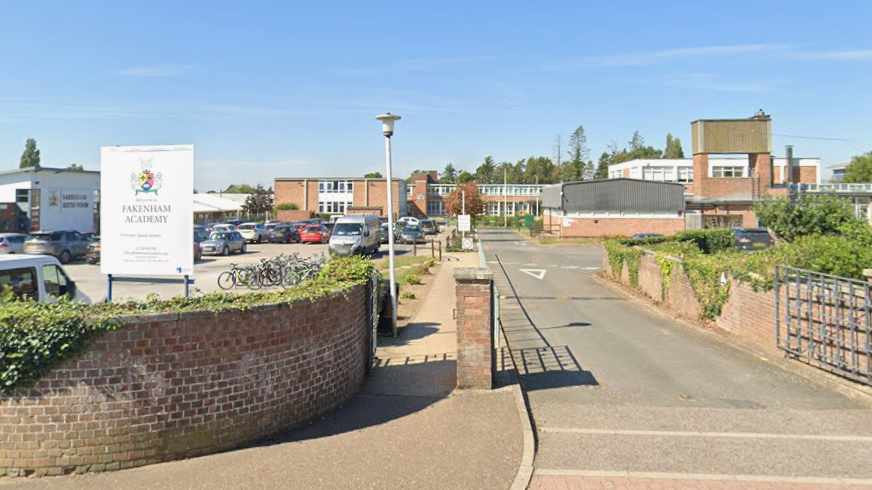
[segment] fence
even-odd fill
[[[866,282],[785,266],[776,266],[775,277],[776,345],[792,356],[864,384],[872,385],[872,334],[870,285]]]

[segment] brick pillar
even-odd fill
[[[759,186],[757,196],[763,196],[767,195],[773,184],[773,170],[772,166],[771,155],[767,153],[758,153],[754,154],[749,154],[749,177],[755,178]]]
[[[709,154],[694,154],[693,159],[694,181],[692,187],[692,191],[695,198],[703,197],[707,197],[707,188],[709,161]]]
[[[492,271],[480,268],[456,268],[455,273],[457,319],[457,388],[462,389],[491,390],[494,368],[492,318],[491,294],[493,280]]]

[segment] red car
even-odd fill
[[[300,231],[301,243],[328,243],[330,234],[326,227],[322,225],[308,225]]]

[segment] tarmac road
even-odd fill
[[[600,247],[545,247],[526,241],[512,231],[486,231],[480,235],[502,296],[501,316],[533,415],[538,444],[532,488],[563,488],[554,477],[572,479],[615,474],[656,474],[676,478],[767,478],[775,482],[824,477],[826,482],[872,478],[872,412],[858,403],[714,338],[713,334],[684,327],[639,305],[594,277],[601,265]]]

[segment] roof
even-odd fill
[[[329,177],[307,176],[305,177],[276,177],[274,181],[298,181],[309,180],[318,181],[322,180],[326,181],[333,180],[341,180],[364,181],[382,181],[386,180],[384,177],[380,178],[366,178],[358,176],[354,177],[343,176],[337,177]],[[393,181],[404,181],[406,180],[394,176]]]
[[[78,174],[95,174],[99,175],[100,171],[86,170],[75,170],[67,168],[43,167],[35,168],[37,167],[31,167],[29,168],[8,170],[4,171],[0,171],[0,176],[34,173],[47,172],[62,173],[66,172]]]
[[[236,201],[209,194],[193,194],[193,211],[196,213],[221,212],[234,212],[242,210],[242,205]]]
[[[663,182],[624,178],[614,178],[559,184],[543,188],[543,206],[568,211],[618,211],[641,212],[676,212],[685,210],[685,186],[680,183]]]

